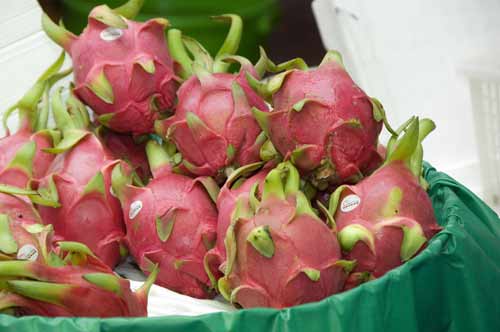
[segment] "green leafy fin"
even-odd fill
[[[272,258],[275,252],[275,248],[274,244],[269,228],[266,224],[265,226],[258,226],[253,229],[248,235],[246,240],[263,256],[267,258]]]
[[[18,248],[17,242],[16,242],[10,229],[10,224],[9,217],[5,214],[0,214],[0,251],[6,254],[13,254],[17,252]]]
[[[175,222],[177,209],[176,208],[172,208],[167,211],[163,216],[158,216],[155,221],[156,225],[157,234],[160,240],[160,241],[165,242],[169,239],[173,229]]]
[[[108,104],[114,104],[114,96],[112,87],[103,70],[93,78],[87,85],[87,86],[92,92],[104,102]]]

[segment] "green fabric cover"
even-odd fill
[[[446,175],[426,164],[425,177],[430,184],[429,191],[438,221],[445,228],[431,240],[427,248],[404,265],[388,273],[383,277],[346,292],[329,297],[323,301],[282,310],[264,309],[241,310],[233,313],[218,313],[192,317],[171,316],[162,318],[117,319],[57,318],[25,317],[17,318],[0,314],[0,331],[88,331],[157,332],[180,331],[198,332],[205,331],[287,331],[291,332],[336,331],[403,331],[407,332],[418,331],[500,331],[500,221],[495,213],[470,191]]]

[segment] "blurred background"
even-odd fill
[[[500,197],[500,0],[422,0],[416,1],[372,0],[147,0],[139,20],[160,16],[167,17],[173,26],[198,39],[213,53],[221,43],[227,30],[227,25],[211,22],[209,15],[231,12],[238,13],[244,18],[245,28],[240,53],[254,60],[258,57],[258,45],[264,45],[272,59],[278,62],[301,56],[310,66],[319,64],[326,49],[339,49],[343,55],[347,69],[360,87],[383,103],[391,123],[398,125],[414,114],[433,119],[439,128],[425,141],[425,159],[438,169],[453,176],[492,205],[499,205]],[[59,51],[58,47],[49,41],[40,30],[40,7],[36,0],[1,0],[0,9],[0,66],[2,72],[0,109],[4,109],[18,99]],[[40,0],[40,5],[55,19],[62,17],[67,27],[78,33],[85,25],[88,12],[97,4],[105,2],[112,6],[120,5],[124,0]]]

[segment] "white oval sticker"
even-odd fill
[[[139,213],[141,210],[143,206],[142,201],[135,201],[131,203],[129,213],[129,217],[130,219],[134,219]]]
[[[342,200],[341,205],[340,207],[342,212],[349,212],[357,208],[357,207],[361,202],[361,201],[360,197],[354,194],[352,194],[347,196]]]
[[[20,248],[17,254],[17,259],[22,260],[36,261],[38,257],[38,251],[36,247],[30,244],[27,244]]]
[[[118,28],[113,27],[109,27],[101,31],[100,36],[101,39],[105,41],[113,41],[119,39],[123,34],[123,30]]]

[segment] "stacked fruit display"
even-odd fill
[[[76,316],[145,316],[147,291],[152,283],[196,298],[212,298],[218,294],[242,308],[259,307],[282,308],[319,300],[381,276],[415,256],[439,229],[422,175],[423,139],[435,128],[432,120],[413,117],[395,130],[389,124],[380,101],[367,96],[350,78],[337,51],[328,51],[319,67],[309,68],[299,57],[278,65],[271,61],[263,49],[256,65],[236,54],[242,33],[242,20],[231,13],[214,18],[230,25],[229,32],[218,53],[213,58],[200,43],[171,28],[165,37],[166,19],[155,19],[142,23],[133,21],[142,1],[131,1],[116,9],[101,5],[90,12],[88,26],[80,36],[74,35],[44,16],[41,22],[49,37],[64,48],[63,53],[17,104],[5,112],[4,123],[17,110],[20,118],[19,130],[0,139],[0,312],[19,315]],[[112,269],[129,254],[149,279],[138,292],[132,294],[127,281],[112,273]],[[53,88],[56,82],[73,72],[75,80],[67,87]],[[391,136],[385,147],[377,141],[384,126]],[[71,56],[73,67],[62,71],[65,51]],[[50,113],[55,121],[55,128],[47,126]]]

